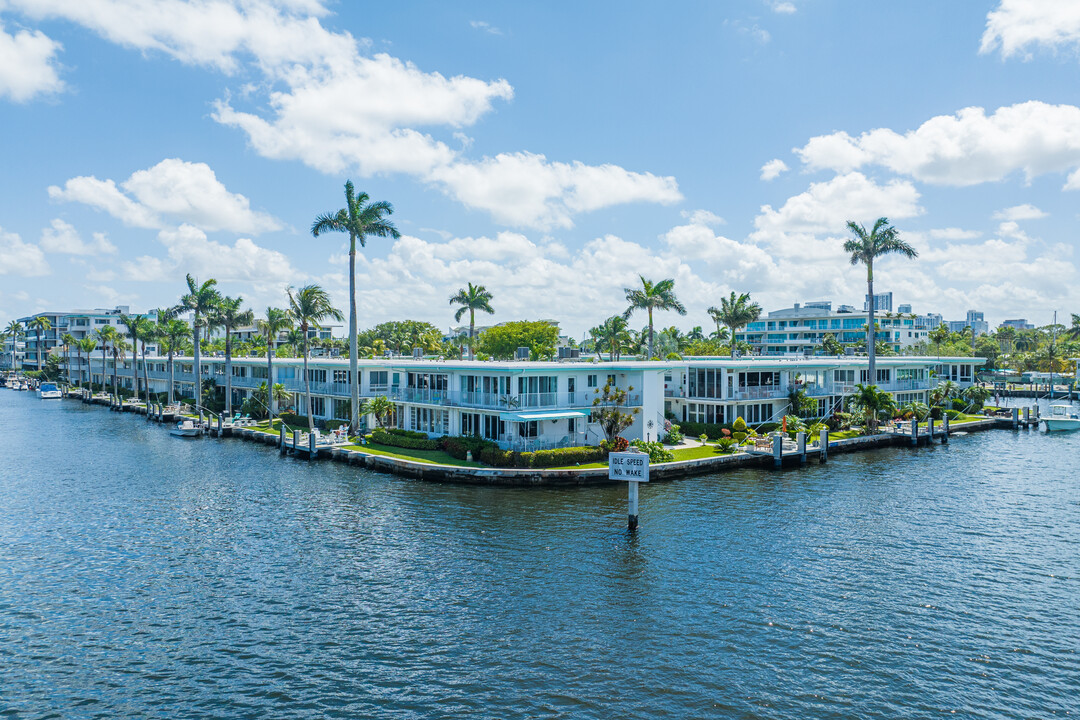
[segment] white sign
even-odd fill
[[[609,453],[609,479],[634,482],[649,482],[649,455],[645,453],[625,453]]]

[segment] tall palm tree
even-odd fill
[[[750,293],[744,293],[737,295],[733,290],[727,298],[722,297],[720,307],[709,307],[708,312],[715,321],[724,325],[729,329],[731,341],[730,343],[731,357],[735,358],[736,346],[735,334],[738,329],[758,320],[762,312],[761,306],[757,303],[751,301]]]
[[[886,412],[893,412],[896,408],[895,400],[892,395],[879,389],[875,384],[870,383],[856,385],[856,392],[850,397],[853,405],[863,410],[865,416],[868,434],[873,434],[881,415]]]
[[[88,336],[77,342],[78,348],[87,354],[88,362],[87,375],[90,375],[90,366],[91,356],[93,352],[97,347],[97,341],[94,337]],[[80,387],[82,380],[82,374],[80,371]]]
[[[627,319],[620,314],[607,318],[598,328],[600,339],[609,352],[609,361],[620,360],[622,350],[631,342]]]
[[[212,324],[223,328],[225,335],[225,379],[226,383],[225,402],[225,416],[232,417],[232,386],[231,379],[232,333],[234,329],[251,324],[254,320],[254,315],[251,309],[242,310],[243,298],[239,297],[234,298],[222,296],[212,314]]]
[[[354,194],[354,188],[350,180],[345,185],[346,207],[334,212],[318,216],[312,224],[311,233],[316,237],[325,232],[347,232],[350,238],[349,273],[350,287],[349,291],[350,315],[349,323],[351,403],[350,432],[356,433],[359,422],[359,386],[357,335],[357,322],[355,278],[356,245],[358,239],[361,246],[366,246],[366,236],[399,238],[400,234],[392,222],[385,218],[393,214],[393,206],[387,201],[371,201],[367,193]]]
[[[1080,339],[1080,314],[1071,313],[1071,326],[1063,332],[1063,337],[1070,339]]]
[[[674,294],[674,279],[667,279],[654,283],[643,276],[639,276],[642,284],[641,288],[624,288],[625,294],[629,306],[622,316],[627,319],[637,310],[648,310],[648,359],[652,359],[654,348],[654,327],[653,316],[654,310],[672,310],[682,315],[686,315],[687,311]]]
[[[169,380],[168,381],[168,402],[170,406],[174,401],[174,386],[175,382],[174,367],[174,354],[182,353],[184,345],[192,333],[192,329],[185,321],[159,313],[159,337],[166,350]]]
[[[879,217],[869,234],[864,227],[852,221],[847,222],[847,227],[854,237],[844,242],[844,251],[850,254],[851,265],[865,264],[867,271],[868,323],[867,347],[868,351],[869,383],[876,384],[875,310],[874,306],[873,275],[874,260],[885,255],[895,253],[914,259],[918,254],[916,250],[900,238],[897,230],[890,225],[886,217]]]
[[[12,370],[16,371],[16,346],[19,338],[25,336],[25,330],[22,324],[17,321],[12,320],[5,329],[3,334],[12,340]]]
[[[126,360],[126,353],[131,347],[123,338],[122,334],[116,333],[111,345],[111,352],[113,360],[113,367],[112,380],[113,394],[118,396],[118,366],[120,361]],[[135,386],[137,391],[138,384],[136,376]]]
[[[310,386],[310,378],[308,370],[308,352],[307,333],[310,328],[320,328],[322,322],[328,318],[341,321],[343,317],[342,313],[332,306],[329,294],[317,284],[310,284],[295,291],[291,287],[287,289],[290,317],[303,333],[303,352],[305,393],[309,432],[314,431]],[[359,408],[358,400],[350,409],[350,414],[355,415]]]
[[[118,334],[115,327],[111,325],[103,325],[97,332],[97,337],[102,353],[102,376],[101,389],[104,393],[106,382],[106,356],[110,345],[117,340]]]
[[[61,343],[64,349],[64,353],[66,357],[66,367],[67,381],[70,385],[71,379],[71,365],[70,361],[71,349],[76,343],[75,337],[69,333],[64,333],[61,337]]]
[[[188,293],[181,297],[179,305],[174,310],[178,312],[191,311],[193,315],[191,324],[193,336],[194,354],[194,364],[196,413],[201,415],[202,409],[201,374],[201,356],[200,337],[202,328],[208,327],[209,320],[221,297],[216,287],[217,281],[211,278],[200,284],[189,274],[186,277]]]
[[[51,322],[46,316],[38,316],[31,319],[28,324],[29,329],[35,332],[36,340],[37,372],[42,371],[42,362],[41,349],[42,345],[41,337],[42,333],[51,330]]]
[[[461,305],[454,316],[455,322],[459,322],[464,313],[468,312],[470,317],[469,338],[469,357],[471,361],[474,357],[473,345],[475,340],[475,312],[479,310],[492,315],[494,311],[490,304],[493,296],[484,286],[467,283],[467,288],[462,288],[454,295],[449,298],[449,305]]]
[[[144,382],[147,398],[147,402],[149,406],[149,389],[145,358],[146,358],[145,347],[148,338],[153,332],[154,323],[145,315],[129,315],[122,313],[119,316],[119,322],[125,326],[128,336],[132,338],[134,354],[133,363],[133,370],[135,397],[136,402],[140,401],[138,370],[138,358],[141,341],[143,361]]]
[[[274,344],[281,331],[291,328],[293,323],[287,310],[273,307],[266,307],[266,318],[258,320],[256,324],[259,331],[266,341],[267,369],[267,379],[268,387],[276,389],[277,385],[273,384],[273,366]],[[268,416],[270,421],[274,419],[275,392],[268,392]]]

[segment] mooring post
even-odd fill
[[[772,437],[772,451],[774,462],[774,468],[780,468],[782,465],[782,435],[779,433],[774,433]]]
[[[217,432],[219,438],[223,435],[223,420],[221,415],[217,415]]]
[[[628,484],[628,530],[632,532],[636,530],[638,526],[638,497],[639,483],[631,480]]]
[[[807,459],[806,440],[806,432],[802,431],[799,431],[796,436],[799,455],[800,459],[800,463],[805,463]]]
[[[911,436],[911,443],[913,447],[917,447],[918,443],[919,433],[919,422],[917,416],[911,420],[912,425]]]
[[[819,448],[820,452],[819,459],[821,463],[826,463],[828,456],[829,434],[828,427],[821,429],[819,437]]]
[[[941,444],[948,444],[949,428],[949,424],[950,422],[947,410],[943,415],[942,422],[942,433]]]
[[[934,440],[934,428],[935,420],[932,416],[928,420],[928,441],[932,444]]]
[[[284,422],[282,422],[279,427],[279,447],[284,451],[286,444],[286,427]]]
[[[293,429],[293,446],[294,453],[298,447],[299,441],[300,431],[297,429]]]
[[[1014,430],[1018,429],[1019,423],[1019,408],[1015,406],[1012,410],[1012,422]]]
[[[309,455],[308,459],[311,460],[315,459],[317,450],[316,449],[316,437],[315,433],[309,433],[308,439],[309,449]]]
[[[1026,406],[1023,409],[1023,423],[1026,430],[1029,427],[1030,419],[1030,407]]]

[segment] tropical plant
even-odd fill
[[[530,351],[530,358],[540,359],[554,355],[558,340],[558,328],[546,321],[509,321],[481,332],[477,341],[477,349],[480,354],[500,359],[513,359],[518,347],[528,347]]]
[[[822,350],[826,355],[835,356],[844,355],[844,347],[836,338],[834,334],[830,333],[825,333],[822,339]]]
[[[267,372],[268,383],[273,381],[273,346],[281,331],[292,328],[292,321],[287,310],[268,306],[266,310],[266,317],[257,321],[256,325],[259,332],[266,342]],[[270,421],[275,416],[275,393],[271,393],[268,398],[267,409]]]
[[[367,403],[367,411],[375,417],[377,427],[385,427],[388,422],[395,412],[395,405],[390,399],[385,396],[377,396]]]
[[[42,343],[41,334],[52,329],[51,322],[46,316],[36,316],[29,321],[28,328],[35,333],[36,341],[37,371],[42,372]]]
[[[243,298],[222,296],[213,310],[211,324],[223,328],[224,332],[224,348],[225,356],[224,369],[226,386],[225,391],[225,415],[232,417],[232,367],[231,363],[233,346],[232,341],[232,334],[236,328],[250,325],[254,320],[252,309],[242,310]]]
[[[873,434],[881,417],[885,414],[894,412],[896,408],[895,401],[892,395],[879,389],[875,384],[858,384],[853,394],[850,398],[851,405],[862,412],[865,417],[868,434]]]
[[[674,279],[666,279],[655,283],[640,274],[641,288],[624,288],[625,294],[629,306],[622,316],[627,319],[637,310],[646,310],[648,314],[648,359],[652,359],[654,355],[654,323],[653,318],[654,310],[672,310],[681,315],[687,315],[686,309],[674,294]]]
[[[154,323],[148,317],[141,315],[129,315],[122,313],[119,316],[119,322],[125,326],[128,336],[132,338],[133,348],[135,354],[133,362],[134,391],[136,403],[140,400],[138,371],[138,356],[141,342],[144,376],[144,385],[146,389],[147,404],[149,404],[149,391],[148,376],[146,366],[146,344],[148,336],[152,335]]]
[[[351,389],[350,396],[352,407],[350,422],[350,433],[355,433],[358,426],[359,388],[356,294],[355,283],[356,246],[358,239],[361,246],[365,246],[367,236],[399,238],[400,234],[392,222],[385,218],[393,214],[393,206],[387,201],[371,201],[367,193],[354,194],[354,185],[348,180],[345,185],[346,207],[334,212],[318,216],[312,224],[311,233],[316,237],[325,232],[344,232],[349,234],[350,240],[349,265],[349,336]]]
[[[166,312],[158,311],[158,337],[167,354],[168,384],[168,403],[173,405],[175,392],[174,355],[183,352],[184,347],[192,333],[192,329],[186,322],[170,316]]]
[[[328,319],[343,320],[342,312],[333,307],[328,293],[319,285],[311,284],[294,291],[291,286],[287,290],[290,317],[303,335],[303,355],[306,408],[309,432],[314,430],[310,385],[310,375],[308,369],[308,345],[307,336],[309,328],[322,328],[321,323]],[[353,409],[358,411],[359,403],[353,402]]]
[[[1063,331],[1063,337],[1073,340],[1080,339],[1080,314],[1072,313],[1071,316],[1071,326]]]
[[[97,340],[93,337],[87,336],[77,342],[78,351],[87,353],[88,364],[87,371],[88,376],[90,373],[90,365],[91,355],[98,345]],[[81,361],[81,357],[80,360],[80,387],[82,382]]]
[[[173,309],[177,313],[190,311],[192,315],[191,326],[192,330],[194,353],[194,376],[197,389],[201,378],[201,350],[200,337],[202,329],[208,326],[214,310],[217,306],[221,296],[216,287],[217,281],[212,278],[200,283],[188,273],[186,279],[188,292],[181,297],[179,305]],[[202,415],[202,393],[196,390],[195,395],[196,406],[195,410],[197,414]]]
[[[978,410],[982,408],[986,401],[992,394],[989,389],[980,385],[971,385],[963,390],[960,395],[963,400],[968,403],[968,408],[974,410]]]
[[[102,369],[101,388],[103,392],[106,384],[106,358],[108,350],[112,344],[117,341],[119,334],[114,326],[110,325],[103,325],[96,333],[102,352]],[[113,389],[115,395],[115,380]]]
[[[626,428],[633,424],[634,418],[642,410],[638,407],[625,408],[629,397],[629,393],[633,391],[633,386],[622,389],[608,383],[602,387],[595,390],[595,397],[593,401],[593,418],[601,427],[609,444],[614,442]]]
[[[875,313],[873,283],[873,268],[875,259],[890,254],[900,254],[909,258],[915,258],[918,254],[914,248],[900,239],[898,231],[890,225],[886,217],[882,217],[877,220],[869,234],[863,226],[851,221],[847,222],[847,227],[854,237],[844,242],[844,251],[850,254],[851,265],[863,264],[867,268],[868,325],[867,340],[869,376],[872,382],[876,375]]]
[[[61,346],[63,347],[65,357],[66,367],[67,382],[71,383],[71,348],[75,345],[76,339],[71,333],[63,333],[60,339]]]
[[[12,319],[4,331],[4,336],[10,339],[12,343],[12,370],[17,370],[16,365],[16,348],[18,339],[25,336],[25,330],[22,324]]]
[[[616,315],[610,317],[600,325],[590,330],[590,335],[595,339],[595,347],[598,357],[602,349],[607,349],[610,361],[619,360],[621,353],[632,341],[629,330],[627,319],[621,315]]]
[[[752,302],[749,292],[738,295],[733,290],[729,297],[721,298],[720,308],[710,307],[708,311],[710,315],[729,328],[731,339],[731,357],[734,358],[736,350],[735,334],[738,329],[758,320],[762,312],[762,308],[758,303]]]
[[[469,342],[470,360],[474,359],[473,350],[473,342],[475,338],[475,314],[477,310],[490,314],[495,313],[490,303],[494,296],[483,286],[467,283],[467,288],[462,288],[454,295],[449,298],[449,305],[461,305],[454,315],[454,321],[459,323],[465,312],[469,313],[470,320],[469,327]]]
[[[111,343],[111,353],[113,361],[113,367],[112,380],[113,394],[119,396],[120,394],[118,386],[118,367],[121,361],[126,361],[126,352],[132,347],[123,339],[123,335],[117,332],[114,337]],[[137,390],[137,376],[134,384]]]

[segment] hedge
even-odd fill
[[[409,449],[428,450],[441,450],[440,441],[431,439],[421,433],[416,433],[422,436],[420,438],[399,433],[392,433],[382,428],[377,428],[372,431],[370,438],[372,442],[382,445]]]
[[[522,456],[532,455],[530,467],[537,468],[558,467],[602,461],[606,455],[600,447],[592,446],[552,449],[548,450],[541,450],[530,453],[522,453]]]
[[[417,440],[425,440],[429,439],[428,435],[422,432],[395,428],[383,428],[383,431],[389,434],[401,437],[414,439]]]

